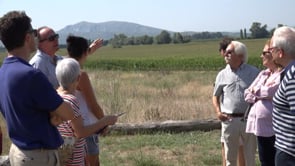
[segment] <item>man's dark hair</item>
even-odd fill
[[[219,44],[219,53],[222,49],[223,50],[225,51],[227,47],[231,42],[233,39],[228,37],[224,37],[220,43]]]
[[[66,41],[67,43],[67,49],[69,56],[77,60],[78,61],[87,50],[88,52],[89,44],[88,46],[88,42],[85,38],[81,37],[75,36],[69,35],[71,36],[68,36]]]
[[[24,45],[25,37],[28,32],[28,31],[32,29],[31,22],[31,18],[27,16],[25,12],[21,11],[10,11],[0,18],[0,39],[8,51],[10,51],[16,48],[20,47]]]

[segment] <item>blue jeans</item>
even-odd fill
[[[85,152],[89,155],[98,155],[99,153],[99,140],[98,135],[94,134],[95,135],[92,135],[88,137],[86,137],[87,151]]]
[[[276,149],[275,161],[275,165],[278,166],[294,166],[295,164],[295,157],[290,155],[289,154],[282,151],[278,149]]]
[[[257,136],[258,149],[260,162],[261,162],[261,166],[275,166],[275,156],[276,150],[274,146],[275,140],[275,136],[269,137],[265,137]]]

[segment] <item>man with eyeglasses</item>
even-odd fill
[[[242,120],[249,104],[245,102],[244,97],[244,92],[249,86],[256,77],[260,71],[256,67],[246,64],[248,59],[246,46],[242,43],[237,41],[231,41],[226,50],[224,59],[227,64],[225,68],[219,72],[216,78],[212,99],[215,110],[218,115],[218,117],[221,121],[221,137],[224,141],[225,154],[226,166],[237,166],[237,157],[239,146],[239,139],[241,138],[244,144],[244,154],[245,162],[246,166],[251,166],[255,165],[256,139],[254,135],[245,132],[246,127],[246,123]]]
[[[40,27],[38,30],[38,38],[39,40],[38,45],[38,49],[33,57],[30,61],[30,63],[33,67],[41,70],[48,78],[50,82],[56,90],[59,87],[58,82],[56,78],[55,70],[57,61],[61,59],[62,59],[62,57],[57,55],[56,54],[59,48],[59,43],[58,41],[59,35],[54,32],[54,30],[49,27],[45,26],[44,27]]]
[[[275,30],[271,40],[271,46],[269,50],[272,54],[275,63],[282,65],[285,68],[281,75],[281,82],[279,87],[273,98],[273,123],[275,134],[275,146],[276,150],[275,163],[276,166],[295,166],[295,90],[294,92],[295,86],[295,29],[290,27],[284,26]]]
[[[233,39],[231,38],[226,37],[224,38],[223,38],[219,44],[219,51],[220,55],[224,58],[226,55],[225,56],[227,46],[230,44]],[[238,155],[238,160],[239,166],[244,166],[245,164],[243,143],[241,139],[240,140],[240,145]],[[224,141],[222,137],[221,136],[222,153],[222,162],[223,160],[222,166],[226,166],[225,156],[224,145]],[[217,118],[221,117],[222,119],[223,115],[219,113],[221,112],[216,112],[217,114]]]
[[[41,72],[33,68],[28,62],[30,56],[36,49],[36,40],[37,34],[31,25],[31,18],[26,15],[25,12],[17,11],[12,11],[7,13],[0,18],[0,39],[6,48],[8,55],[4,60],[0,70],[0,111],[5,119],[9,136],[12,143],[10,148],[9,157],[11,165],[20,166],[33,166],[48,165],[52,166],[59,165],[59,161],[57,153],[57,148],[62,145],[63,141],[56,127],[50,122],[50,113],[54,113],[58,116],[65,120],[70,120],[75,118],[71,105],[66,104],[49,82],[45,75]],[[71,121],[77,128],[79,124],[76,121]]]

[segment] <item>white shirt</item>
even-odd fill
[[[98,120],[95,116],[91,111],[88,106],[85,100],[85,99],[84,95],[79,91],[77,89],[75,94],[79,103],[80,108],[80,112],[83,119],[83,124],[86,125],[90,125],[96,123]]]

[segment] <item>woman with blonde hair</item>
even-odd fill
[[[280,78],[282,67],[274,63],[272,55],[269,50],[270,46],[270,41],[268,40],[265,45],[261,54],[262,64],[267,68],[264,70],[262,70],[250,86],[245,91],[245,99],[247,102],[252,104],[247,120],[246,133],[252,133],[257,136],[258,150],[259,154],[259,158],[262,166],[275,166],[275,149],[274,145],[275,141],[275,134],[273,129],[272,118],[273,105],[272,101],[273,97],[279,86],[280,82]]]

